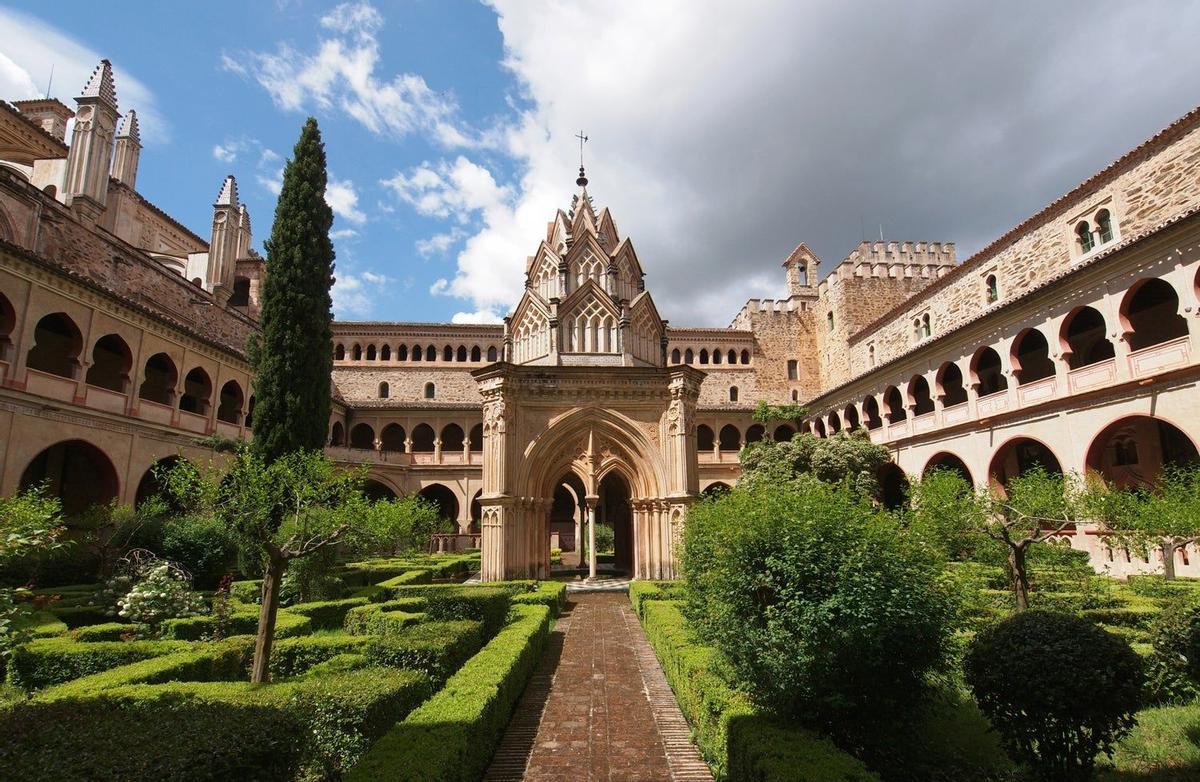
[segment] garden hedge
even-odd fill
[[[557,617],[565,607],[567,590],[564,582],[544,581],[535,583],[534,591],[520,592],[511,597],[510,603],[514,605],[544,605],[550,608],[552,617]]]
[[[182,640],[200,640],[213,637],[217,627],[217,619],[211,615],[200,616],[167,620],[162,623],[162,634],[164,638]],[[309,634],[312,629],[312,621],[307,617],[293,612],[290,608],[277,610],[274,638],[288,638]],[[226,619],[225,636],[248,634],[256,634],[259,620],[259,613],[256,609],[251,611],[237,610],[231,613]]]
[[[13,621],[13,630],[27,632],[31,638],[42,638],[65,634],[68,630],[67,625],[51,611],[40,610],[42,611],[32,611],[26,614],[20,615]]]
[[[36,690],[128,664],[188,649],[189,643],[177,641],[114,641],[85,643],[63,636],[50,638],[37,639],[16,648],[8,661],[6,676],[9,684],[28,690]]]
[[[115,622],[109,622],[100,624],[84,626],[68,632],[72,639],[81,642],[92,642],[132,640],[145,636],[149,631],[149,626],[142,624]]]
[[[308,617],[311,621],[312,630],[341,629],[348,611],[355,608],[367,605],[369,601],[364,597],[352,597],[346,599],[300,603],[288,607],[287,611],[292,614]]]
[[[425,602],[423,598],[404,598],[380,603],[372,603],[348,610],[343,623],[344,631],[354,635],[374,635],[397,632],[424,619]]]
[[[368,638],[365,654],[373,664],[425,672],[437,685],[445,681],[482,647],[484,640],[482,623],[474,620],[454,620],[450,621],[424,621],[397,632]]]
[[[552,622],[550,608],[540,605],[517,605],[512,608],[513,619],[477,654],[466,662],[443,688],[378,741],[345,778],[350,782],[474,782],[482,776],[517,702],[535,668],[546,643]]]
[[[828,740],[802,728],[776,721],[758,711],[745,695],[732,688],[720,673],[716,651],[697,642],[688,629],[678,603],[649,599],[646,589],[639,592],[643,625],[681,708],[692,727],[695,741],[717,778],[737,782],[877,782],[878,778],[857,759],[841,751]]]
[[[143,779],[186,780],[336,778],[378,737],[429,695],[430,685],[425,675],[411,671],[366,669],[261,687],[242,682],[174,682],[160,686],[128,685],[46,701],[32,701],[0,713],[0,728],[7,740],[0,744],[0,778],[36,781],[70,779],[109,780]]]

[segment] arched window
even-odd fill
[[[784,424],[777,427],[774,431],[773,436],[773,440],[777,442],[788,442],[795,436],[796,430],[792,427],[786,424]]]
[[[735,350],[729,348],[727,355],[727,364],[736,364],[738,360],[737,354]]]
[[[743,349],[741,356],[741,364],[745,365],[749,365],[751,356],[749,350]]]
[[[789,359],[786,364],[788,381],[797,381],[799,373],[798,366],[798,360],[794,359]]]
[[[1085,254],[1091,251],[1095,246],[1090,224],[1086,221],[1081,221],[1076,227],[1075,232],[1079,248],[1081,253]]]
[[[461,345],[457,348],[456,355],[456,360],[459,362],[466,362],[468,358],[468,352],[466,347]]]
[[[1076,369],[1110,359],[1114,358],[1115,354],[1113,343],[1106,337],[1106,325],[1103,315],[1093,307],[1088,306],[1079,309],[1064,321],[1062,333],[1062,340],[1070,369]]]
[[[685,350],[684,359],[684,363],[690,365],[695,363],[695,358],[693,350],[689,348]]]
[[[496,346],[490,346],[487,351],[487,360],[490,362],[494,362],[498,360],[498,352]]]
[[[978,384],[978,395],[981,397],[1007,390],[1007,380],[1002,372],[1000,356],[992,347],[985,347],[977,352],[972,363],[971,371],[974,378],[974,382]]]
[[[704,365],[709,364],[709,355],[707,349],[701,349],[699,355],[699,364]]]
[[[363,351],[361,345],[355,344],[352,350],[352,357],[354,361],[361,361],[363,356]]]
[[[452,346],[446,345],[443,350],[443,361],[450,362],[454,360],[454,350]]]
[[[726,452],[732,451],[735,452],[741,449],[741,436],[739,431],[733,424],[726,424],[720,431],[718,440],[720,450]]]
[[[891,386],[885,392],[884,399],[884,403],[887,415],[887,419],[889,423],[895,423],[905,420],[907,416],[902,395],[898,388]]]
[[[389,398],[390,388],[389,384],[386,382],[381,382],[378,387],[378,397],[381,399],[385,399]]]
[[[932,399],[928,382],[924,376],[918,375],[909,380],[908,393],[910,401],[913,406],[915,415],[924,415],[934,411],[934,404]]]
[[[229,306],[234,307],[245,307],[249,305],[250,280],[243,277],[236,277],[233,286],[232,293],[228,302]]]
[[[963,383],[963,376],[961,370],[956,363],[946,362],[939,370],[936,380],[945,408],[965,403],[968,399],[966,390]]]
[[[86,382],[90,385],[121,393],[128,389],[129,374],[132,364],[132,353],[124,340],[116,334],[109,334],[99,339],[93,348],[92,361],[86,376]]]
[[[431,345],[426,348],[426,353],[425,357],[426,361],[432,362],[436,360],[437,354],[436,348]]]
[[[869,367],[874,367],[876,362],[875,350],[875,346],[872,344],[868,346],[868,361]]]
[[[464,447],[465,436],[462,428],[457,423],[451,423],[444,427],[441,434],[442,446],[442,451],[455,452],[461,452]]]
[[[431,382],[427,382],[424,387],[424,399],[431,400],[435,398],[435,384]]]
[[[1100,244],[1105,244],[1112,241],[1114,236],[1112,221],[1110,212],[1106,209],[1102,209],[1095,216]]]
[[[711,355],[712,363],[718,365],[722,363],[722,351],[719,349],[715,349]]]
[[[334,422],[331,429],[330,438],[330,445],[337,447],[343,446],[345,443],[344,425],[340,422]]]
[[[1155,278],[1140,283],[1127,294],[1122,310],[1127,331],[1132,332],[1128,337],[1130,349],[1137,350],[1188,335],[1187,321],[1179,313],[1179,300],[1175,290],[1168,282]]]
[[[677,348],[672,351],[671,356],[671,363],[676,365],[681,363],[681,355],[680,350]]]
[[[827,326],[827,330],[831,332],[834,330],[834,314],[831,312],[827,312],[826,316]]]
[[[754,424],[746,430],[746,442],[747,444],[759,442],[763,440],[766,434],[765,427],[760,424]]]
[[[244,398],[240,385],[235,380],[230,380],[223,385],[220,394],[217,415],[218,420],[235,425],[240,423]]]
[[[931,316],[927,313],[922,315],[921,320],[921,332],[923,340],[931,337]]]
[[[829,415],[828,424],[828,429],[831,434],[840,432],[842,427],[840,416],[835,411]]]
[[[177,370],[174,363],[166,353],[158,353],[151,356],[146,362],[144,374],[145,378],[139,390],[139,398],[160,404],[169,406],[173,404],[177,374]]]
[[[350,447],[365,450],[370,450],[374,449],[375,434],[373,429],[368,423],[359,423],[352,428],[350,434]]]
[[[401,344],[396,347],[396,359],[398,362],[402,361],[406,361],[409,359],[408,346]]]
[[[345,360],[346,354],[346,350],[344,345],[340,343],[336,345],[334,353],[334,360],[339,361]]]
[[[423,361],[423,348],[418,345],[414,345],[412,349],[411,356],[411,360],[415,362]]]
[[[373,343],[367,347],[366,354],[366,360],[371,361],[375,361],[377,358],[377,352],[376,347]]]
[[[706,452],[712,451],[715,444],[715,437],[712,429],[708,425],[701,424],[697,426],[696,434],[697,442],[697,450]]]
[[[195,367],[186,375],[184,383],[184,391],[180,398],[179,410],[199,415],[205,415],[208,411],[210,404],[212,392],[212,383],[206,371],[199,367]]]
[[[432,453],[435,449],[435,433],[432,427],[428,424],[422,423],[413,429],[412,436],[412,448],[413,452],[422,453]]]
[[[1014,345],[1012,360],[1014,372],[1018,380],[1018,385],[1023,385],[1053,376],[1056,368],[1049,356],[1049,347],[1044,335],[1039,329],[1029,329],[1017,339]]]
[[[391,346],[386,344],[381,347],[380,352],[380,361],[391,361]]]
[[[729,389],[729,402],[738,402],[739,390],[737,386],[731,386]]]
[[[863,412],[868,430],[873,430],[879,428],[882,424],[882,420],[880,416],[878,403],[874,396],[868,396],[863,401]]]
[[[72,319],[64,313],[54,313],[43,317],[36,325],[34,335],[34,346],[27,352],[26,363],[28,368],[67,378],[75,378],[82,348],[82,335]]]
[[[468,438],[470,451],[475,452],[481,452],[483,449],[483,431],[482,424],[475,424],[470,430]]]
[[[399,452],[401,453],[405,451],[405,431],[403,427],[396,423],[389,423],[382,430],[380,436],[382,451]]]
[[[859,417],[857,409],[854,405],[847,405],[843,411],[843,417],[848,431],[853,431],[859,428]]]
[[[991,304],[995,303],[999,300],[998,281],[996,274],[990,274],[986,277],[985,284],[986,291],[985,295],[987,304]]]

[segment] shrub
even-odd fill
[[[372,664],[423,671],[436,683],[443,682],[484,645],[482,622],[468,620],[420,622],[395,633],[371,637],[366,649],[366,655]]]
[[[684,583],[677,581],[635,581],[630,584],[629,591],[629,596],[635,612],[641,619],[645,618],[644,611],[647,603],[651,601],[682,600],[684,596]]]
[[[798,726],[781,722],[760,711],[746,695],[731,687],[723,674],[717,650],[699,643],[688,629],[679,603],[644,599],[641,603],[644,627],[683,712],[691,724],[695,741],[718,779],[811,782],[864,782],[877,779],[860,762],[835,747],[830,741]]]
[[[133,622],[149,624],[154,631],[165,620],[204,614],[207,608],[202,597],[194,592],[185,579],[166,562],[153,564],[146,572],[144,576],[128,593],[118,600],[119,615]]]
[[[221,577],[235,568],[237,557],[237,547],[226,526],[217,518],[205,515],[187,515],[168,519],[163,525],[161,551],[163,557],[178,564],[190,572],[197,587],[204,589],[215,588]]]
[[[79,643],[65,636],[36,640],[15,649],[7,667],[7,675],[9,683],[27,690],[35,690],[134,662],[186,649],[189,644],[173,641],[118,641]]]
[[[374,603],[352,609],[347,612],[344,622],[345,631],[353,635],[378,635],[398,632],[426,618],[423,612],[425,601],[421,598],[406,598],[382,603]]]
[[[287,678],[303,674],[315,666],[342,654],[363,654],[370,639],[338,633],[325,635],[307,636],[281,640],[273,645],[270,663],[270,669],[273,679]]]
[[[786,715],[834,730],[856,730],[871,720],[885,720],[919,696],[928,674],[949,665],[956,608],[955,595],[940,559],[914,539],[900,533],[893,518],[871,507],[855,490],[800,477],[793,486],[738,488],[716,501],[696,505],[685,529],[686,612],[703,642],[720,650],[730,661],[737,676],[764,705]]]
[[[485,638],[489,638],[495,634],[504,623],[509,607],[510,591],[502,587],[478,586],[452,590],[443,590],[432,593],[426,597],[426,612],[431,619],[443,620],[464,619],[475,619],[482,622]]]
[[[548,607],[521,605],[513,607],[514,620],[504,627],[483,650],[467,661],[442,689],[381,738],[351,770],[346,779],[351,782],[474,782],[481,778],[519,698],[534,671],[550,632],[551,620]]]
[[[39,638],[65,634],[68,630],[66,624],[54,614],[48,611],[32,611],[18,616],[12,623],[14,631],[25,635],[30,638]]]
[[[1148,661],[1148,689],[1151,699],[1157,702],[1180,703],[1190,701],[1200,695],[1200,603],[1180,600],[1161,613],[1151,629],[1152,652]]]
[[[535,591],[517,593],[510,598],[510,604],[515,605],[522,604],[545,605],[551,609],[551,615],[556,618],[566,606],[566,584],[561,582],[544,581],[537,582]],[[632,582],[635,584],[643,582]]]
[[[132,640],[145,637],[150,630],[147,625],[112,622],[100,624],[87,626],[70,631],[70,637],[74,640],[80,642],[94,642]]]
[[[234,600],[245,603],[257,604],[261,602],[261,595],[262,583],[261,579],[251,580],[235,581],[230,584],[230,597]]]
[[[354,608],[368,605],[367,599],[362,597],[295,604],[286,610],[293,614],[308,617],[314,630],[331,629],[340,629],[343,625],[347,612]]]
[[[211,615],[169,620],[163,622],[160,632],[162,637],[183,640],[201,640],[214,639],[219,624],[223,626],[224,635],[253,634],[257,632],[259,617],[258,610],[233,612],[221,619]],[[286,638],[308,634],[312,629],[311,619],[288,610],[279,610],[276,620],[274,638]]]
[[[1015,760],[1028,764],[1042,780],[1088,780],[1098,752],[1111,756],[1115,742],[1132,728],[1140,701],[1144,665],[1126,642],[1085,619],[1068,614],[1031,610],[1011,617],[977,634],[964,661],[964,673],[980,708],[1003,738],[1005,748]],[[1051,672],[1046,669],[1047,661],[1077,660],[1079,664],[1056,666]]]

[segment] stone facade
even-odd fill
[[[748,301],[726,328],[676,327],[659,317],[640,258],[607,209],[595,208],[583,177],[568,208],[555,213],[526,263],[525,295],[502,325],[335,322],[329,454],[340,462],[369,464],[373,494],[421,491],[484,549],[486,578],[545,575],[551,544],[575,552],[591,517],[619,528],[619,558],[638,577],[669,577],[675,572],[677,535],[696,495],[737,481],[739,448],[751,441],[792,437],[796,421],[753,422],[757,403],[805,405],[800,428],[824,437],[859,428],[896,455],[884,482],[895,491],[933,466],[958,468],[977,484],[1002,483],[1034,462],[1076,472],[1096,471],[1118,484],[1152,480],[1164,464],[1194,458],[1200,431],[1200,112],[1193,111],[963,262],[949,242],[862,242],[820,280],[821,260],[802,242],[782,263],[780,299]],[[0,106],[0,492],[45,479],[74,503],[143,496],[152,464],[166,458],[211,459],[211,436],[249,437],[253,411],[252,378],[243,347],[255,329],[266,266],[252,249],[250,218],[231,175],[218,185],[207,239],[178,223],[135,189],[141,145],[135,112],[120,113],[110,66],[101,62],[72,109],[49,99]],[[1066,537],[1091,553],[1096,566],[1118,575],[1160,568],[1161,552],[1125,552],[1082,524]],[[1200,574],[1200,550],[1180,550],[1176,572]]]

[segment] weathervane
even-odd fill
[[[585,173],[583,155],[584,145],[588,140],[588,136],[581,130],[575,137],[580,140],[580,162],[579,175],[576,184],[581,187],[585,187],[588,183]]]

